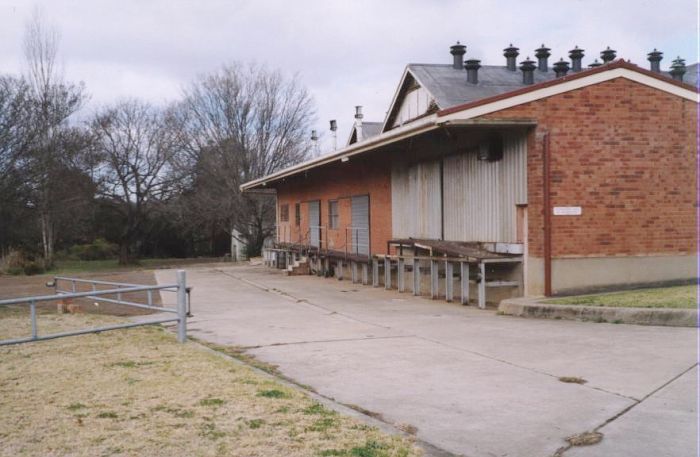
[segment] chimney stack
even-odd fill
[[[611,49],[609,46],[605,50],[600,53],[600,56],[603,61],[603,63],[607,63],[614,60],[616,56],[616,51]]]
[[[681,82],[683,81],[683,77],[686,72],[686,68],[684,59],[677,57],[677,59],[673,60],[672,64],[670,68],[670,73],[673,79]]]
[[[337,150],[337,122],[335,119],[331,119],[333,120],[330,120],[330,128],[333,140],[333,150]]]
[[[650,70],[657,73],[661,72],[660,66],[660,62],[663,57],[663,53],[654,48],[653,52],[648,53],[648,60],[650,63]]]
[[[603,64],[599,62],[598,59],[594,59],[594,62],[593,62],[587,66],[590,68],[594,68],[598,67],[602,65]]]
[[[538,60],[538,70],[542,72],[548,72],[548,65],[547,60],[550,55],[550,48],[547,48],[543,43],[542,46],[535,50],[535,55]]]
[[[572,50],[569,51],[569,56],[571,60],[571,68],[573,72],[578,72],[582,70],[582,59],[584,56],[584,50],[577,47],[579,46],[575,46]]]
[[[534,62],[528,56],[525,61],[521,61],[520,68],[523,74],[523,84],[530,85],[534,83],[534,71],[537,67]]]
[[[450,52],[453,57],[453,68],[460,70],[463,68],[463,57],[466,52],[466,46],[462,45],[458,42],[450,47]]]
[[[473,84],[478,84],[478,71],[481,66],[480,64],[480,60],[474,59],[469,59],[464,62],[464,67],[467,72],[467,82]]]
[[[361,124],[361,120],[363,119],[362,109],[362,106],[360,105],[356,105],[355,108],[356,112],[354,118],[360,122]]]
[[[519,48],[513,46],[512,42],[508,47],[504,49],[504,55],[506,58],[506,65],[507,69],[513,71],[517,71],[517,66],[516,59],[519,54]]]
[[[362,121],[363,117],[362,110],[362,106],[359,105],[355,107],[356,112],[354,117],[355,119],[355,129],[357,142],[361,142],[364,138],[362,126]]]
[[[561,57],[560,61],[557,62],[553,64],[553,68],[555,72],[555,74],[557,78],[565,76],[569,70],[569,62],[565,61]]]

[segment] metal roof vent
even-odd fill
[[[450,47],[450,52],[453,57],[453,68],[456,69],[461,70],[463,67],[462,61],[464,56],[466,52],[466,45],[461,45],[459,41],[455,44]]]
[[[354,118],[358,120],[359,120],[363,119],[362,108],[361,104],[354,107],[356,111]]]
[[[593,68],[598,67],[602,65],[603,64],[599,62],[598,59],[594,59],[594,60],[595,61],[588,65],[589,68]]]
[[[467,72],[467,82],[473,84],[478,84],[478,71],[481,66],[480,64],[480,60],[476,59],[469,59],[464,62],[464,67]]]
[[[670,68],[670,73],[674,80],[683,82],[683,76],[686,72],[685,60],[677,56],[677,59],[673,60],[672,64]]]
[[[523,84],[530,85],[534,83],[534,71],[537,67],[534,62],[528,56],[525,61],[521,61],[520,68],[523,74]]]
[[[519,54],[519,48],[513,46],[512,42],[508,47],[504,49],[504,55],[506,58],[506,65],[507,69],[513,71],[517,71],[517,66],[516,59]]]
[[[550,55],[550,48],[545,47],[542,43],[541,47],[535,50],[535,55],[538,60],[538,70],[542,72],[548,72],[548,65],[547,60]]]
[[[569,62],[565,61],[561,57],[560,61],[557,62],[553,64],[553,68],[555,72],[555,74],[557,78],[565,76],[569,70]]]
[[[600,56],[603,61],[603,63],[607,63],[614,60],[616,57],[616,51],[612,49],[608,46],[605,50],[600,53]]]
[[[571,68],[573,72],[578,72],[582,70],[582,60],[584,56],[584,50],[577,47],[579,46],[575,46],[572,50],[569,51],[569,56],[571,60]]]
[[[330,129],[332,133],[333,143],[333,150],[337,150],[337,122],[335,119],[331,119],[333,120],[330,120]]]
[[[660,66],[660,62],[663,57],[663,52],[658,51],[655,47],[652,52],[648,53],[648,57],[647,58],[650,63],[650,70],[657,73],[661,72]]]

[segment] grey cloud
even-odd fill
[[[289,1],[151,0],[147,1],[65,0],[37,1],[62,34],[61,50],[67,77],[85,82],[95,104],[126,96],[140,97],[159,103],[179,96],[180,88],[198,74],[215,70],[227,62],[253,60],[300,75],[314,96],[318,107],[317,131],[326,132],[329,118],[339,119],[339,143],[343,145],[352,123],[353,106],[363,104],[366,120],[382,120],[405,65],[410,62],[450,63],[449,45],[460,39],[468,47],[467,55],[493,65],[503,62],[502,49],[511,42],[521,48],[521,57],[534,54],[534,49],[543,42],[552,48],[552,58],[566,57],[566,52],[576,44],[587,50],[587,63],[608,45],[618,50],[618,55],[646,67],[646,53],[654,47],[665,51],[665,67],[678,54],[690,61],[696,61],[696,4],[691,0],[674,0],[663,2],[632,0],[576,0],[560,1],[532,0],[404,1],[396,0],[374,1]],[[23,25],[34,3],[28,1],[0,0],[0,72],[18,72],[21,68],[21,45]],[[324,150],[331,144],[327,133],[324,137]]]

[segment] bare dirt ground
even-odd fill
[[[53,280],[54,275],[38,275],[34,276],[0,276],[0,299],[5,299],[43,295],[52,295],[54,291],[53,287],[47,287],[46,283]],[[144,285],[156,285],[154,270],[136,270],[128,271],[71,274],[66,276],[88,279]],[[96,300],[83,299],[75,302],[80,305],[82,312],[92,314],[105,314],[123,316],[147,314],[151,311],[103,302],[98,302],[100,306],[95,306]],[[146,303],[146,293],[124,294],[124,299],[140,303]],[[43,312],[55,312],[57,308],[57,302],[44,302],[36,306]],[[85,284],[77,284],[77,291],[90,291],[90,286]],[[153,292],[153,304],[160,305],[160,294]],[[63,283],[61,287],[70,288],[70,284]],[[106,289],[106,286],[100,286],[99,289]],[[20,305],[24,310],[28,307]]]

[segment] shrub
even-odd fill
[[[19,275],[23,273],[23,268],[19,267],[8,267],[10,268],[6,268],[4,271],[6,274],[15,276]]]
[[[117,255],[118,249],[117,245],[109,242],[101,238],[97,238],[91,243],[72,246],[69,250],[69,257],[76,259],[85,261],[98,260],[104,260],[113,258]]]
[[[23,270],[25,274],[29,276],[44,273],[45,269],[44,268],[40,263],[36,262],[29,262],[24,265]]]
[[[26,256],[22,251],[16,250],[10,250],[4,257],[0,258],[0,273],[12,275],[29,274],[35,274],[43,272],[43,266],[39,263],[33,261]]]

